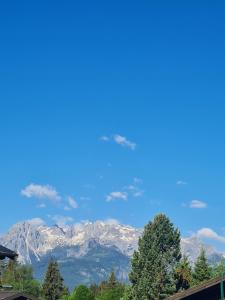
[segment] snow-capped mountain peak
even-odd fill
[[[142,231],[132,227],[123,225],[100,221],[92,222],[87,222],[66,226],[63,228],[57,225],[49,226],[34,222],[28,221],[21,222],[16,224],[0,239],[0,243],[18,252],[20,261],[23,263],[31,263],[31,256],[35,256],[37,260],[48,252],[59,246],[63,247],[68,246],[79,246],[83,245],[90,240],[96,240],[100,245],[109,246],[107,247],[115,246],[125,255],[130,256],[137,247],[138,238]]]

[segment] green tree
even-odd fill
[[[131,286],[127,285],[126,285],[124,289],[124,291],[123,295],[122,300],[132,300],[132,295],[131,292],[132,294],[132,290]]]
[[[142,236],[139,240],[139,244],[138,251],[135,250],[132,261],[132,268],[129,277],[132,284],[132,299],[137,300],[144,300],[161,299],[175,292],[175,287],[174,270],[181,257],[180,246],[180,234],[179,232],[164,214],[159,214],[154,219],[154,220],[146,225]]]
[[[181,290],[185,290],[189,288],[191,286],[192,280],[192,270],[188,259],[187,256],[184,255],[182,259],[178,264],[175,270],[176,289],[177,292]]]
[[[20,265],[18,262],[10,260],[6,266],[3,270],[1,278],[2,284],[3,284],[12,286],[13,290],[21,291],[34,296],[39,296],[40,294],[41,289],[40,284],[38,281],[33,278],[33,271],[31,266],[24,265]]]
[[[222,258],[219,264],[215,266],[214,267],[212,271],[212,276],[215,277],[221,277],[221,276],[225,271],[225,265],[224,258]]]
[[[66,289],[63,283],[63,278],[61,277],[58,265],[58,263],[52,259],[51,259],[48,265],[48,267],[45,276],[43,286],[43,294],[45,299],[48,300],[57,300],[63,297],[65,294]]]
[[[98,285],[92,285],[90,288],[95,296],[95,299],[100,300],[117,300],[124,299],[121,297],[123,297],[125,289],[125,285],[124,284],[119,282],[116,277],[114,272],[112,271],[109,276],[107,280],[103,281]]]
[[[107,284],[108,288],[112,289],[116,287],[117,286],[119,282],[118,282],[116,277],[114,271],[112,271],[108,279]]]
[[[118,300],[123,299],[124,291],[124,286],[122,285],[118,285],[112,288],[109,288],[105,290],[99,295],[96,298],[96,300]]]
[[[200,254],[197,259],[194,266],[193,279],[193,281],[194,285],[198,285],[198,284],[207,280],[211,278],[212,276],[212,270],[209,265],[206,256],[205,251],[202,247]]]
[[[94,296],[95,298],[100,292],[100,290],[99,285],[95,284],[92,284],[90,287],[90,289],[92,293]]]
[[[77,286],[71,295],[70,294],[69,300],[94,300],[95,298],[93,294],[90,289],[89,290],[86,286],[82,285],[78,285],[80,286]]]

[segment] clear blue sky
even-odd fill
[[[123,223],[141,227],[158,212],[165,212],[181,230],[184,236],[207,226],[218,233],[218,239],[223,238],[225,207],[225,29],[225,4],[224,0],[154,1],[125,1],[121,0],[107,1],[21,1],[2,1],[0,12],[1,39],[0,56],[0,127],[1,145],[0,150],[1,208],[0,212],[1,224],[0,232],[4,232],[16,221],[38,217],[50,223],[62,216],[78,221],[114,218]],[[78,206],[70,201],[72,196]]]

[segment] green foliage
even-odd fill
[[[125,286],[124,292],[123,295],[122,300],[132,300],[132,290],[131,286],[127,286],[129,285]]]
[[[204,248],[203,250],[202,248],[200,254],[198,257],[195,263],[193,275],[193,281],[194,285],[197,285],[211,278],[212,276],[212,270],[209,265],[206,256]]]
[[[179,262],[175,270],[176,289],[177,293],[179,291],[188,289],[191,285],[192,281],[192,270],[189,262],[187,256],[183,256],[182,260]]]
[[[96,300],[118,300],[122,299],[124,292],[124,287],[120,285],[121,286],[117,286],[113,288],[111,288],[102,292],[99,296],[96,297]]]
[[[48,300],[57,300],[62,298],[63,297],[65,298],[67,291],[63,283],[63,279],[60,274],[57,262],[52,259],[51,259],[48,266],[43,285],[43,294],[45,299]]]
[[[108,279],[107,286],[109,289],[113,289],[114,288],[119,284],[117,280],[114,272],[112,271]]]
[[[74,292],[70,295],[69,300],[94,300],[95,298],[90,289],[89,290],[86,286],[82,285],[79,285],[79,286],[75,288]]]
[[[1,267],[2,276],[1,281],[3,285],[11,285],[13,289],[14,290],[23,292],[35,296],[39,296],[41,290],[39,282],[33,278],[33,271],[31,266],[21,265],[19,264],[15,261],[10,260],[6,266],[2,268]]]
[[[125,288],[124,284],[120,283],[117,279],[114,272],[111,272],[110,276],[109,277],[106,281],[102,281],[99,285],[92,285],[90,288],[90,289],[95,297],[96,300],[117,300],[124,299],[122,298],[124,294]]]
[[[133,300],[144,300],[161,299],[175,292],[175,282],[174,273],[175,267],[180,260],[181,256],[180,247],[180,234],[177,228],[176,230],[173,225],[167,217],[163,214],[159,214],[154,218],[153,222],[149,222],[145,227],[143,235],[139,240],[139,249],[134,253],[132,261],[132,269],[129,276],[132,286],[131,296]]]
[[[225,271],[225,265],[224,258],[222,258],[220,263],[218,265],[214,266],[213,270],[212,271],[212,276],[215,277],[221,277],[222,275]]]

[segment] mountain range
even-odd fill
[[[0,238],[0,244],[18,252],[19,257],[19,261],[24,264],[32,264],[36,279],[43,279],[49,259],[53,257],[58,261],[62,275],[67,286],[71,289],[76,285],[82,283],[88,285],[92,283],[97,283],[105,279],[113,269],[118,279],[125,282],[128,281],[128,275],[130,267],[130,260],[134,251],[138,246],[138,240],[142,233],[142,229],[138,229],[127,225],[120,224],[113,220],[90,222],[86,222],[70,225],[61,226],[57,225],[49,226],[45,225],[37,219],[33,219],[15,224],[11,227],[7,233]],[[203,244],[199,238],[195,237],[182,238],[181,243],[182,253],[186,254],[192,263],[195,261],[202,247],[206,250],[207,257],[211,263],[215,263],[221,260],[222,254],[216,251],[212,246]]]

